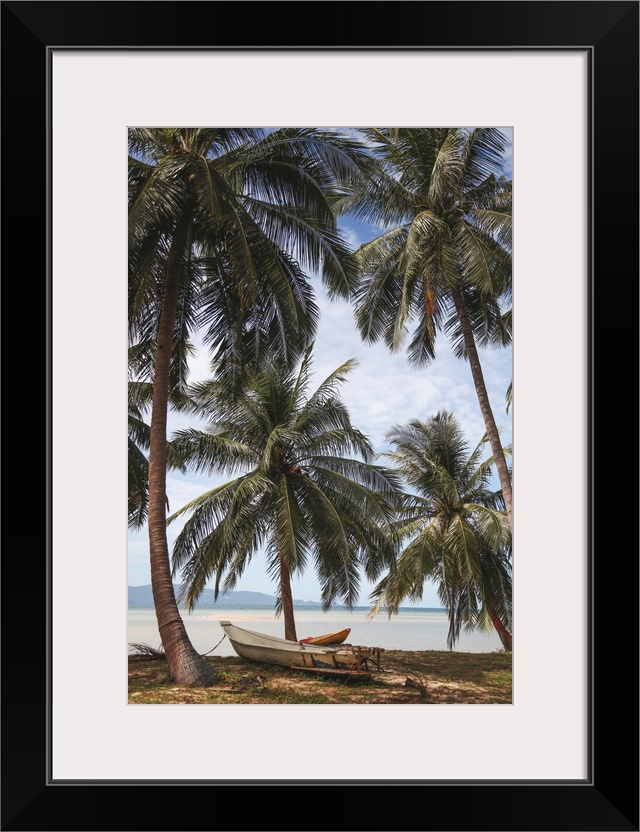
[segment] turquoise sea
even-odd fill
[[[298,640],[350,627],[347,643],[398,650],[447,650],[448,619],[445,610],[413,607],[404,608],[390,618],[383,612],[370,621],[367,617],[369,608],[361,607],[350,611],[339,607],[325,613],[319,608],[294,608]],[[269,607],[239,607],[225,606],[220,608],[203,608],[190,613],[182,611],[182,616],[191,641],[197,651],[214,656],[236,655],[220,627],[219,620],[230,620],[242,627],[284,638],[284,620],[276,617]],[[161,644],[154,609],[132,607],[128,612],[128,643],[143,643],[157,649]],[[495,630],[488,634],[477,632],[467,633],[463,631],[455,648],[455,652],[492,652],[503,649]]]

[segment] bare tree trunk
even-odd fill
[[[280,557],[280,590],[281,594],[285,628],[285,633],[284,637],[288,640],[297,641],[292,594],[289,570],[281,554]]]
[[[496,423],[492,412],[472,329],[464,304],[462,296],[458,288],[453,286],[452,294],[461,326],[465,345],[465,349],[470,365],[473,379],[479,404],[500,482],[510,529],[512,530],[512,486],[507,464]]]
[[[177,683],[192,686],[211,686],[218,678],[213,668],[194,648],[190,641],[176,602],[171,572],[166,527],[166,484],[167,422],[170,363],[179,293],[181,261],[181,240],[178,234],[173,243],[166,266],[165,288],[157,338],[154,373],[153,397],[150,430],[148,527],[149,533],[151,580],[158,627],[171,676]]]

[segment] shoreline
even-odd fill
[[[320,610],[306,608],[295,611],[296,641],[350,627],[349,641],[355,644],[373,645],[390,650],[447,650],[447,637],[450,629],[447,612],[426,608],[419,608],[400,612],[392,617],[382,614],[370,619],[366,609],[352,611],[334,610],[324,613]],[[221,609],[200,609],[190,613],[180,612],[194,649],[203,654],[215,649],[216,655],[233,655],[233,650],[224,637],[218,621],[228,619],[242,627],[282,638],[284,634],[284,619],[276,617],[273,609],[265,608],[229,607]],[[154,609],[137,607],[128,611],[127,638],[128,643],[144,643],[156,647],[161,642]],[[489,653],[503,647],[495,631],[487,633],[476,631],[469,633],[463,631],[454,648],[455,652]]]

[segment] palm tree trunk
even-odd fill
[[[280,555],[280,590],[284,617],[285,631],[284,639],[295,641],[297,640],[293,606],[293,602],[289,570],[282,555]]]
[[[507,629],[502,622],[495,610],[491,605],[487,605],[487,609],[492,622],[499,636],[505,650],[512,653],[512,634]]]
[[[158,330],[155,360],[153,396],[150,431],[148,523],[152,588],[158,626],[171,677],[179,684],[194,686],[210,686],[217,680],[217,675],[211,666],[192,646],[178,608],[173,587],[166,529],[166,484],[167,422],[170,363],[180,284],[181,252],[181,241],[179,233],[174,240],[166,265],[164,297]]]
[[[459,288],[455,285],[452,289],[452,294],[461,326],[465,345],[465,349],[470,365],[479,404],[500,482],[510,530],[512,530],[512,490],[511,481],[506,460],[491,407],[474,338],[473,332]]]

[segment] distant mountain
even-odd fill
[[[257,592],[245,591],[232,591],[220,595],[217,602],[214,602],[214,593],[212,589],[205,589],[195,608],[214,608],[233,606],[262,606],[271,608],[275,607],[275,596]],[[128,586],[128,608],[154,608],[151,584],[142,586]],[[294,605],[300,606],[321,607],[320,602],[304,601],[294,599]],[[180,585],[174,584],[174,590],[177,596]]]

